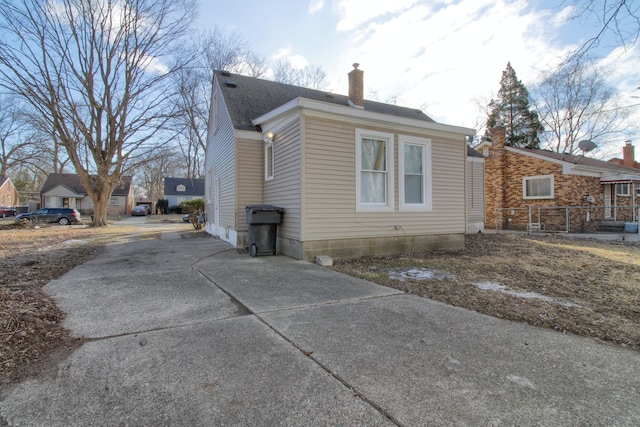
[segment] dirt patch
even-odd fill
[[[640,349],[640,246],[622,242],[605,243],[600,241],[571,239],[560,237],[533,237],[510,235],[479,234],[466,236],[466,250],[460,252],[416,254],[399,257],[369,258],[351,261],[337,261],[333,269],[414,294],[497,317],[523,322],[564,332],[591,337]]]
[[[42,287],[51,280],[59,277],[74,267],[97,255],[101,249],[101,245],[87,242],[87,237],[95,237],[96,231],[88,228],[55,226],[32,228],[5,226],[0,229],[0,384],[20,378],[31,373],[55,350],[61,350],[78,345],[78,340],[72,339],[62,325],[64,314],[56,305],[55,301],[42,292]]]

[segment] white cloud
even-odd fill
[[[291,51],[291,48],[292,47],[289,46],[278,49],[271,57],[275,60],[281,59],[290,55]]]
[[[279,49],[270,57],[276,61],[281,60],[285,61],[290,64],[291,67],[295,69],[302,69],[309,65],[309,61],[302,55],[293,53],[293,47],[289,45]]]
[[[337,31],[346,31],[351,30],[363,23],[375,18],[382,17],[390,13],[396,13],[406,9],[416,3],[417,0],[372,1],[372,0],[337,0],[334,4],[334,11],[339,17],[339,21],[337,27]]]
[[[554,18],[555,11],[530,11],[526,0],[461,0],[438,3],[434,8],[434,2],[403,2],[403,7],[385,11],[384,16],[380,9],[371,10],[368,15],[373,19],[350,21],[353,41],[340,58],[341,65],[358,61],[365,72],[365,93],[374,90],[382,101],[391,96],[399,96],[399,104],[423,109],[436,120],[449,124],[475,127],[478,115],[474,99],[489,98],[498,90],[502,72],[510,61],[520,79],[526,84],[534,80],[540,70],[558,62],[565,52],[549,43],[560,24]],[[346,87],[346,71],[334,87]],[[349,6],[355,7],[356,1],[348,1]]]
[[[313,0],[309,2],[308,10],[309,15],[313,15],[320,11],[324,8],[324,0]]]
[[[287,57],[287,60],[294,69],[299,70],[304,68],[309,65],[309,62],[304,56],[296,54],[295,55],[291,55]]]

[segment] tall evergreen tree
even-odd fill
[[[531,110],[529,106],[529,95],[527,89],[517,77],[515,71],[509,62],[505,71],[503,71],[497,99],[492,99],[489,105],[489,115],[486,125],[485,140],[491,140],[491,129],[499,124],[505,127],[506,145],[517,147],[539,148],[540,142],[538,135],[543,129],[536,112]]]

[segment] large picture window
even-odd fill
[[[400,210],[431,210],[431,143],[429,139],[399,135],[399,176]]]
[[[543,175],[545,176],[525,177],[523,179],[523,199],[550,199],[554,197],[554,181],[552,175]]]
[[[371,210],[393,210],[394,204],[393,184],[394,164],[393,160],[394,152],[394,140],[392,134],[356,129],[356,158],[357,168],[356,175],[357,209],[362,211]]]

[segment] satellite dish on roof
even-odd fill
[[[597,148],[597,145],[593,142],[589,140],[583,140],[578,143],[578,145],[579,149],[584,153],[590,152],[596,148]]]

